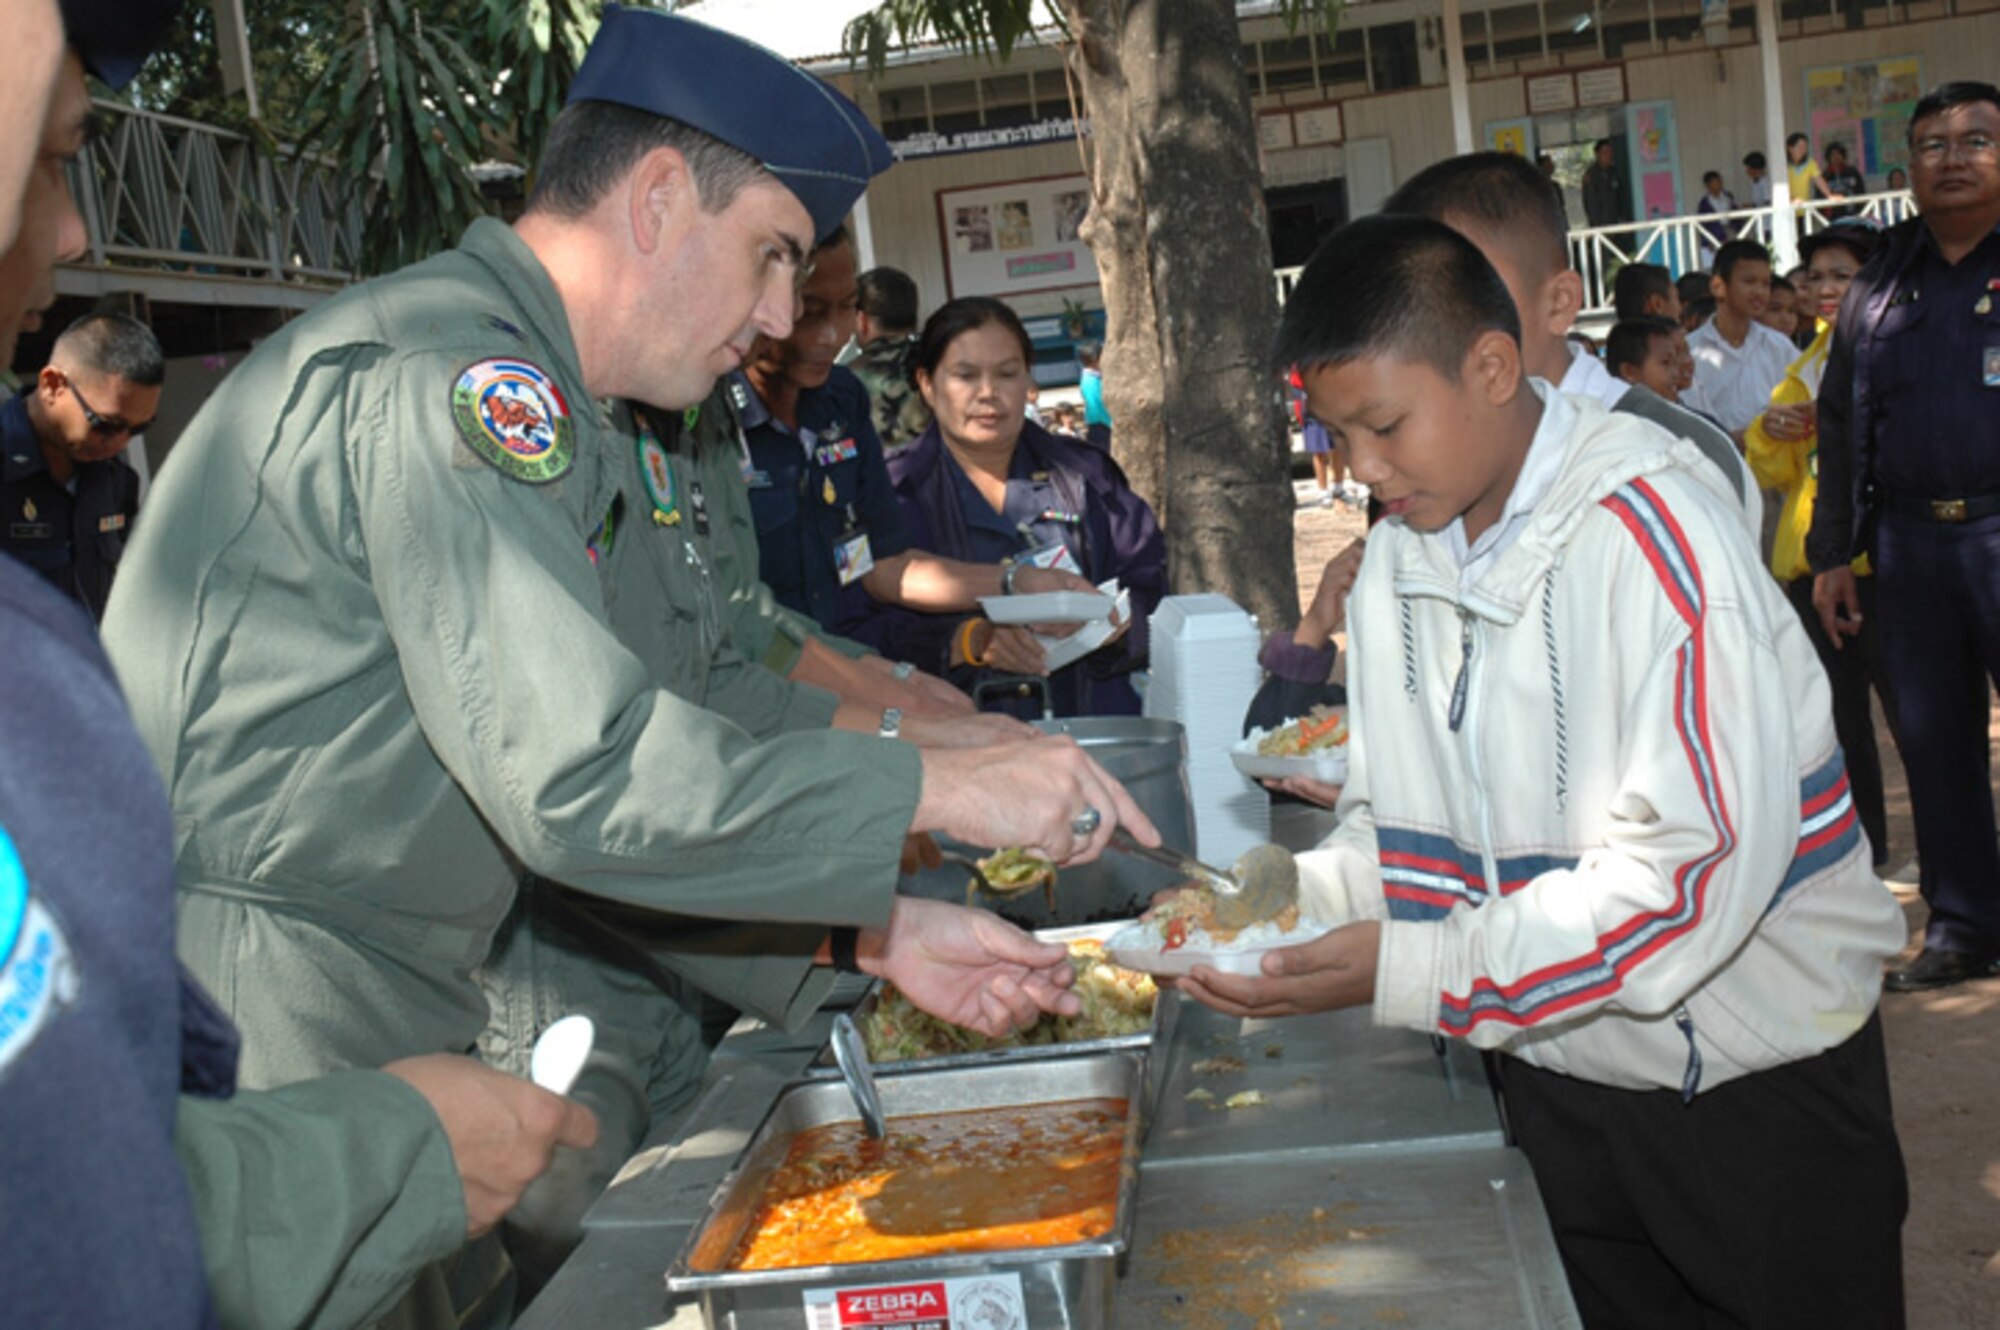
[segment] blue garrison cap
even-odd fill
[[[67,42],[75,50],[89,72],[116,90],[129,84],[146,61],[164,43],[183,0],[59,0]]]
[[[607,5],[598,31],[568,93],[569,103],[601,100],[680,121],[753,156],[795,194],[811,215],[817,240],[833,232],[874,177],[894,163],[888,144],[856,105],[833,88],[765,47],[663,10]]]

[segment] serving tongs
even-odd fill
[[[851,1017],[844,1011],[835,1016],[830,1040],[840,1072],[869,1138],[879,1140],[886,1137],[886,1121],[869,1059],[861,1036]]]
[[[1222,872],[1184,853],[1165,847],[1146,847],[1121,826],[1112,831],[1110,846],[1122,852],[1169,868],[1207,887],[1215,897],[1214,915],[1218,923],[1230,928],[1240,928],[1274,918],[1298,900],[1298,864],[1290,852],[1270,843],[1254,847],[1239,858],[1230,873]]]

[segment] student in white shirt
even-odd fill
[[[1710,285],[1717,302],[1716,314],[1688,337],[1695,364],[1694,386],[1683,397],[1681,404],[1717,419],[1740,445],[1747,427],[1769,404],[1771,391],[1782,381],[1797,350],[1788,339],[1759,321],[1770,299],[1772,280],[1769,252],[1758,242],[1737,239],[1721,247],[1717,254]]]

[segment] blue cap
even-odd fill
[[[895,161],[886,141],[856,105],[830,86],[763,46],[659,9],[606,5],[599,29],[568,93],[568,102],[607,101],[688,124],[752,156],[789,188],[811,214],[817,240],[832,233],[873,178]]]
[[[181,0],[61,0],[60,5],[68,44],[76,52],[89,72],[114,89],[121,89],[134,79],[145,62],[164,42],[181,6]]]

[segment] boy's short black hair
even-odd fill
[[[1694,270],[1682,274],[1675,282],[1684,307],[1687,303],[1709,295],[1710,275],[1706,271]]]
[[[1742,163],[1747,169],[1758,170],[1767,170],[1767,159],[1761,151],[1751,151],[1744,156]]]
[[[1664,300],[1676,293],[1673,277],[1664,266],[1648,263],[1632,262],[1621,266],[1614,280],[1614,306],[1617,319],[1624,320],[1645,316],[1647,301],[1656,296]]]
[[[1823,157],[1830,160],[1836,152],[1843,156],[1847,156],[1847,149],[1842,142],[1836,140],[1827,142],[1823,150]]]
[[[1409,179],[1384,201],[1382,212],[1414,215],[1440,221],[1450,218],[1464,220],[1496,242],[1529,233],[1552,273],[1568,268],[1568,220],[1560,190],[1526,159],[1511,153],[1491,151],[1463,154],[1436,163]]]
[[[1722,180],[1722,176],[1719,171],[1711,169],[1703,173],[1702,180],[1704,185],[1711,181],[1718,181]]]
[[[1642,316],[1636,318],[1622,319],[1613,326],[1606,340],[1604,356],[1606,368],[1615,376],[1624,365],[1639,366],[1649,355],[1652,341],[1658,337],[1670,338],[1679,328],[1673,321],[1654,316]]]
[[[1916,103],[1908,124],[1908,140],[1914,145],[1916,126],[1922,121],[1958,106],[1982,101],[2000,109],[2000,88],[1989,82],[1967,80],[1943,83],[1929,91]]]
[[[1334,232],[1308,262],[1285,306],[1273,352],[1274,368],[1309,370],[1387,354],[1427,364],[1455,383],[1460,379],[1467,352],[1483,332],[1499,331],[1519,342],[1520,319],[1508,289],[1479,249],[1457,231],[1428,218],[1383,213],[1357,220]]]
[[[1769,251],[1761,242],[1745,239],[1736,239],[1726,243],[1717,250],[1712,267],[1713,275],[1725,281],[1729,280],[1735,267],[1745,261],[1761,262],[1769,266],[1771,262]]]
[[[1683,325],[1697,327],[1713,316],[1717,308],[1718,303],[1712,294],[1704,294],[1684,303],[1683,314]]]

